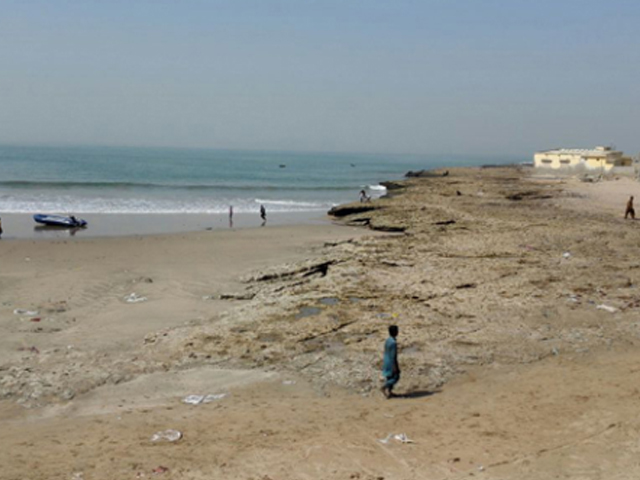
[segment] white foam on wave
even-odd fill
[[[87,198],[68,196],[57,196],[42,198],[32,198],[16,197],[4,195],[0,199],[0,212],[18,214],[52,213],[75,214],[228,214],[230,204],[236,213],[257,213],[259,203],[267,206],[269,211],[287,213],[293,212],[320,211],[330,208],[333,204],[329,203],[305,202],[290,200],[245,199],[218,199],[211,201],[203,199],[161,200],[122,198]]]
[[[297,201],[289,200],[281,200],[259,199],[255,198],[254,203],[269,205],[288,206],[303,207],[307,207],[320,208],[326,206],[322,203]]]
[[[381,185],[377,184],[379,185],[370,185],[367,187],[371,190],[378,191],[386,191],[387,189],[385,186]]]

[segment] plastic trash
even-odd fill
[[[281,383],[286,386],[290,386],[295,384],[297,383],[293,380],[286,380]]]
[[[562,256],[565,259],[570,259],[571,257],[571,253],[569,252],[564,252]]]
[[[400,434],[396,434],[394,437],[394,439],[400,442],[405,444],[408,443],[414,443],[413,440],[409,439],[406,434],[402,433]]]
[[[416,443],[414,441],[408,438],[406,434],[402,433],[398,434],[391,434],[393,433],[389,434],[383,439],[378,440],[379,442],[384,444],[388,444],[392,439],[404,444],[412,443]]]
[[[221,394],[197,395],[189,395],[183,399],[183,403],[194,405],[198,405],[204,403],[210,403],[214,401],[219,400],[227,396],[227,393],[219,393]]]
[[[174,442],[180,440],[183,436],[181,432],[173,429],[168,429],[168,430],[157,432],[151,437],[151,442],[156,442],[165,440],[170,442]]]
[[[163,474],[169,471],[169,468],[164,466],[158,466],[152,470],[153,474]]]
[[[604,310],[610,313],[615,313],[619,310],[617,308],[603,304],[601,304],[596,307],[596,308],[600,310]]]
[[[204,397],[203,403],[210,403],[214,401],[219,400],[227,396],[229,394],[223,393],[219,394],[211,394]]]
[[[139,296],[135,293],[131,293],[130,295],[124,297],[125,301],[128,303],[137,303],[147,301],[147,297]]]
[[[183,403],[195,405],[197,405],[203,402],[205,396],[201,395],[189,395],[183,399]]]
[[[35,317],[40,313],[37,311],[32,311],[24,309],[16,309],[12,312],[16,315],[34,317]]]

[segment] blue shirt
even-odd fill
[[[394,376],[394,367],[397,366],[397,343],[394,337],[390,337],[385,341],[384,355],[383,368],[382,372],[385,377],[390,377]],[[397,373],[399,373],[399,368],[397,368]]]

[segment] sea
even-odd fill
[[[28,146],[0,145],[0,214],[73,214],[77,216],[104,215],[227,215],[231,205],[235,214],[256,213],[263,204],[269,214],[294,213],[311,216],[322,215],[334,205],[358,200],[358,193],[364,189],[373,199],[386,193],[380,181],[401,179],[407,171],[433,168],[517,162],[522,159],[506,157],[476,157],[448,155],[410,155],[294,152],[125,147],[51,146]]]

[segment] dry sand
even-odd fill
[[[344,217],[343,223],[402,233],[378,234],[362,229],[326,226],[66,242],[0,241],[0,365],[1,479],[237,478],[242,479],[449,479],[473,477],[491,479],[623,479],[640,477],[637,434],[640,315],[639,223],[621,219],[627,195],[640,194],[637,183],[623,179],[595,184],[532,178],[527,170],[515,169],[455,169],[446,177],[411,179],[366,211]],[[377,392],[381,345],[390,322],[400,325],[402,379],[398,389],[406,397],[387,401]],[[225,398],[197,406],[182,404],[185,394],[229,393]],[[179,429],[185,436],[176,443],[152,443],[151,434],[169,428]],[[38,309],[39,323],[13,314],[14,308]],[[415,443],[379,442],[390,434],[406,433]],[[122,298],[134,291],[149,301],[129,305]],[[232,293],[228,301],[202,298]]]

